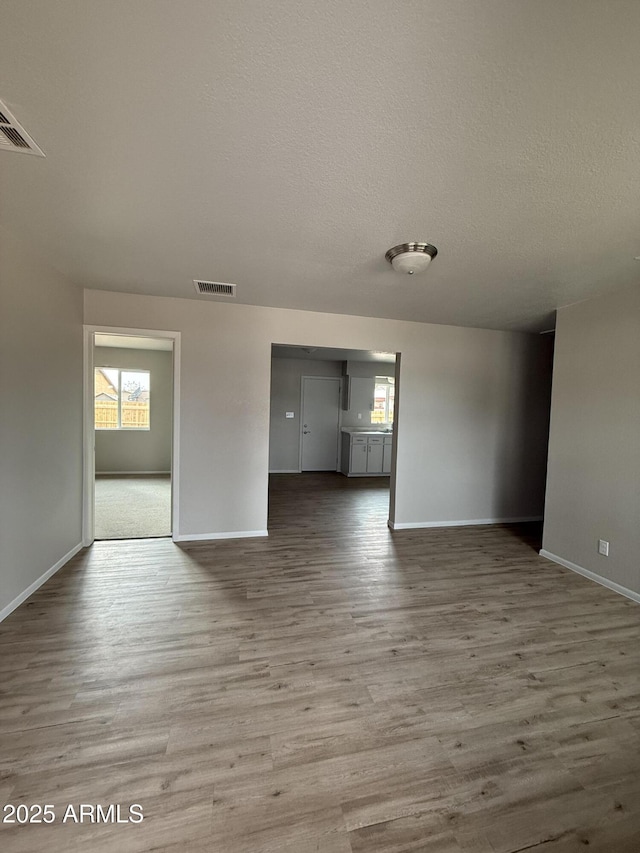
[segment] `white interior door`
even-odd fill
[[[303,377],[302,400],[301,471],[314,471],[337,470],[340,408],[340,378]]]

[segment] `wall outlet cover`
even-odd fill
[[[603,556],[609,556],[609,548],[610,544],[608,540],[598,539],[598,553]]]

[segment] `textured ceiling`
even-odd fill
[[[553,309],[640,280],[640,113],[640,2],[636,0],[346,0],[3,0],[0,15],[0,96],[44,151],[47,159],[0,151],[0,218],[10,227],[34,240],[55,266],[85,287],[194,298],[193,278],[237,283],[237,302],[502,329],[543,330],[553,324]],[[383,259],[387,248],[410,239],[434,243],[440,252],[423,276],[399,276]]]

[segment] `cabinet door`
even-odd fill
[[[368,455],[367,464],[367,473],[381,473],[383,464],[383,443],[369,443],[367,446]]]
[[[367,453],[368,445],[365,443],[359,443],[357,444],[352,444],[351,451],[351,456],[350,473],[367,473]]]
[[[392,446],[393,445],[385,443],[384,445],[383,460],[383,467],[382,469],[383,473],[391,473],[391,468]]]

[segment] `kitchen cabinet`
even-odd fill
[[[379,476],[390,473],[391,467],[391,458],[392,436],[379,433],[358,433],[342,432],[341,472],[347,476]]]
[[[383,448],[383,457],[382,472],[385,474],[390,474],[391,470],[392,452],[392,436],[385,436]]]
[[[350,441],[346,434],[343,438],[343,443],[346,437],[346,454],[342,454],[346,457],[346,466],[343,467],[343,472],[347,474],[367,474],[368,449],[368,445],[366,437],[360,437],[352,436]]]
[[[382,473],[383,467],[383,458],[384,436],[369,436],[367,447],[367,473]]]

